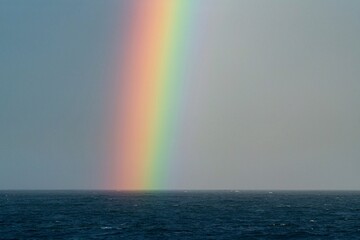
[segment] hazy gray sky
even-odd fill
[[[200,0],[193,26],[198,41],[191,46],[191,73],[187,79],[182,106],[176,158],[171,165],[169,188],[207,189],[212,188],[263,189],[360,189],[360,1],[300,0],[287,1],[283,0]],[[0,2],[0,189],[19,188],[101,188],[103,184],[103,139],[106,98],[111,69],[111,54],[116,32],[121,34],[120,16],[126,21],[126,6],[117,1],[98,1],[84,0],[70,1],[9,0]]]
[[[0,115],[0,188],[87,188],[100,186],[101,170],[100,147],[106,76],[108,69],[108,55],[112,32],[116,28],[113,19],[116,15],[113,1],[91,1],[86,0],[62,1],[33,0],[13,1],[0,1]]]

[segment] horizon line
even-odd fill
[[[212,192],[216,191],[237,192],[270,192],[268,193],[277,192],[283,192],[288,191],[297,192],[295,191],[302,192],[306,191],[313,192],[317,191],[336,192],[340,192],[338,191],[347,192],[360,192],[360,189],[228,189],[224,188],[214,189],[161,189],[70,189],[72,188],[66,189],[28,189],[14,188],[12,189],[0,189],[0,192],[11,191],[67,191],[71,192],[78,191],[84,191],[89,192],[93,191],[100,192],[188,192],[205,191]]]

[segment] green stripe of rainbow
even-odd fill
[[[176,120],[179,108],[184,69],[184,60],[189,32],[189,21],[194,2],[190,0],[137,0],[132,2],[133,8],[130,31],[125,53],[122,57],[121,73],[116,81],[120,81],[120,94],[116,99],[118,108],[116,112],[113,135],[114,144],[111,151],[114,164],[112,170],[116,176],[112,181],[111,185],[118,189],[130,190],[159,189],[166,187],[166,176],[169,166],[176,128]]]

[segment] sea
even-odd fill
[[[234,191],[156,191],[140,192],[94,191],[0,191],[0,239],[360,239],[360,192],[334,191]]]

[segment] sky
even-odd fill
[[[360,2],[355,0],[291,0],[198,0],[194,19],[191,23],[195,40],[191,44],[191,70],[187,76],[182,100],[175,157],[171,161],[167,189],[360,189],[360,40]],[[106,189],[107,160],[105,156],[107,142],[106,129],[109,94],[114,70],[114,53],[121,44],[129,24],[129,7],[126,1],[112,1],[80,0],[70,1],[24,0],[2,0],[0,4],[0,189]]]

